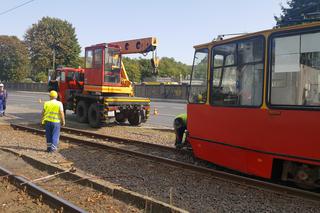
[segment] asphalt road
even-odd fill
[[[13,120],[16,120],[20,122],[40,122],[40,114],[43,106],[43,102],[50,99],[45,93],[32,92],[18,91],[9,91],[8,98],[7,111],[8,116]],[[186,104],[180,103],[158,102],[151,102],[151,116],[147,122],[143,125],[150,126],[161,127],[168,128],[166,127],[172,128],[173,119],[178,114],[186,112]],[[75,122],[75,116],[72,111],[67,111],[67,122],[70,121]],[[154,115],[155,108],[157,112],[158,110],[158,115]]]

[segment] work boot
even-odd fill
[[[177,149],[181,149],[183,146],[184,145],[180,142],[177,142],[176,141],[175,146]]]

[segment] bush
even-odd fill
[[[39,83],[46,82],[48,81],[48,77],[46,73],[42,72],[38,72],[40,73],[36,74],[35,79],[33,79],[37,82],[41,82]]]

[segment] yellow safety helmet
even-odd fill
[[[58,96],[57,92],[53,90],[51,91],[50,92],[49,96],[55,98],[59,97]]]

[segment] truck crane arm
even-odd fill
[[[123,54],[127,54],[140,53],[144,54],[149,52],[151,51],[155,51],[158,44],[158,42],[157,38],[153,37],[147,37],[149,38],[144,38],[131,40],[114,42],[109,43],[109,44],[116,45],[120,47],[120,53]]]
[[[152,51],[152,56],[151,63],[154,69],[154,73],[157,73],[157,68],[159,63],[159,59],[157,58],[156,49],[158,45],[158,41],[157,38],[153,37],[149,37],[147,38],[135,39],[131,40],[114,42],[109,43],[107,44],[118,46],[120,49],[120,54],[124,55],[125,54],[134,54],[136,53],[147,54]]]

